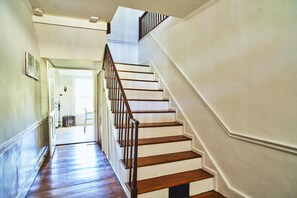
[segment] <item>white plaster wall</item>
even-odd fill
[[[118,42],[108,41],[108,44],[114,60],[115,62],[126,63],[138,63],[138,44],[132,43],[128,43]]]
[[[110,48],[113,57],[116,62],[134,63],[138,63],[138,19],[143,13],[143,11],[131,9],[129,8],[119,7],[116,12],[111,22],[111,34],[108,35],[108,44]]]
[[[186,132],[192,134],[195,138],[195,148],[207,153],[205,160],[205,166],[218,171],[218,190],[229,197],[237,197],[236,193],[232,192],[230,188],[247,197],[292,197],[296,195],[297,178],[295,171],[297,164],[296,155],[280,151],[229,137],[207,109],[198,94],[198,92],[214,111],[230,129],[243,134],[296,146],[296,124],[293,120],[296,113],[296,99],[297,94],[295,90],[296,80],[296,39],[294,35],[297,27],[294,22],[296,18],[295,9],[297,4],[293,1],[287,1],[285,6],[278,1],[265,2],[261,1],[220,1],[216,4],[183,20],[173,19],[163,23],[160,27],[153,31],[153,37],[149,36],[142,40],[139,47],[139,63],[152,63],[160,75],[180,110],[179,114],[186,119]]]
[[[11,0],[1,0],[0,5],[0,76],[0,145],[9,140],[36,122],[47,116],[48,110],[48,103],[47,82],[45,62],[40,57],[38,44],[32,20],[32,9],[30,4],[27,0],[23,1]],[[38,81],[25,75],[25,53],[26,51],[32,54],[40,63],[40,80]]]
[[[297,2],[292,0],[281,2],[277,0],[269,1],[238,1],[220,1],[211,7],[184,20],[173,19],[162,32],[155,31],[153,34],[162,47],[172,59],[179,69],[230,130],[241,134],[269,140],[279,143],[297,146],[297,136],[295,132],[297,127],[296,117],[297,111],[297,94],[295,85],[297,84],[297,58],[295,54],[297,50],[297,27],[296,23],[297,16],[296,12]]]

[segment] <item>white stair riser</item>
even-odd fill
[[[190,185],[190,196],[198,194],[209,191],[214,189],[214,183],[213,178],[207,178],[209,179],[200,180],[202,181],[191,182]]]
[[[170,127],[159,127],[143,128],[139,128],[139,132],[138,135],[139,139],[144,138],[148,138],[163,137],[179,135],[182,135],[183,130],[182,126],[174,126]]]
[[[123,80],[121,81],[124,88],[131,88],[148,89],[158,89],[159,87],[159,83],[157,82],[149,82],[135,81]]]
[[[143,91],[129,90],[125,90],[125,93],[128,99],[163,99],[164,96],[162,91]]]
[[[165,189],[163,189],[147,193],[141,194],[136,197],[140,198],[168,198],[169,196],[169,189],[167,188]]]
[[[141,123],[159,122],[172,122],[176,120],[175,113],[135,113],[133,115],[135,119],[136,119]]]
[[[119,77],[122,78],[134,79],[147,80],[154,80],[154,75],[152,74],[135,73],[128,72],[117,72],[119,73]]]
[[[168,110],[169,108],[169,102],[167,101],[129,101],[129,104],[132,111],[150,110]]]
[[[191,150],[191,141],[181,141],[179,142],[175,142],[158,144],[144,145],[138,146],[138,157],[141,157],[155,155],[167,154],[177,152],[187,151]]]
[[[151,178],[155,177],[164,176],[170,174],[180,173],[181,172],[193,170],[200,168],[201,168],[201,158],[194,158],[196,159],[192,159],[174,162],[162,164],[151,166],[142,167],[138,168],[137,179],[139,180]]]
[[[117,70],[121,70],[134,71],[146,72],[150,72],[151,70],[151,68],[150,67],[136,66],[129,65],[119,64],[115,64],[117,69]]]
[[[190,196],[191,196],[205,192],[212,190],[213,190],[213,179],[211,178],[208,179],[199,181],[190,183]],[[155,191],[142,194],[138,195],[138,198],[168,198],[169,196],[169,189],[167,188],[165,189],[163,189]]]

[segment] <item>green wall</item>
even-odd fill
[[[40,58],[39,50],[32,19],[32,8],[30,4],[27,0],[22,1],[14,0],[0,0],[0,7],[0,76],[0,145],[14,137],[46,116],[48,112],[47,86],[46,67],[45,61]],[[38,81],[25,75],[25,53],[26,51],[30,52],[33,56],[39,60],[41,68],[40,80]]]

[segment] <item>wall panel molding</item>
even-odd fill
[[[9,140],[0,145],[0,156],[7,151],[15,144],[21,140],[27,135],[42,124],[44,122],[48,119],[48,116],[45,117],[29,126],[29,127],[22,131],[20,133]]]

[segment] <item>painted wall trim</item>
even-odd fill
[[[175,102],[176,105],[183,116],[185,120],[183,123],[186,121],[189,125],[192,130],[193,130],[195,138],[200,142],[205,152],[204,152],[195,147],[192,148],[194,148],[193,150],[204,156],[206,153],[209,158],[214,165],[214,166],[218,171],[218,172],[205,165],[205,160],[203,156],[202,165],[204,169],[209,171],[217,176],[219,173],[225,182],[227,186],[232,192],[240,197],[249,197],[243,193],[238,191],[238,190],[231,186],[223,172],[218,165],[201,139],[198,135],[197,131],[195,129],[189,120],[187,116],[176,99],[175,100],[174,96],[170,90],[162,77],[159,72],[157,68],[151,59],[147,59],[149,60],[142,62],[145,63],[149,63],[154,69],[157,72],[160,79],[168,92],[172,98]],[[217,191],[218,185],[217,187],[218,183],[217,179],[216,177],[214,184],[214,185]],[[186,136],[192,137],[192,135],[187,133],[183,131]]]
[[[27,194],[30,189],[30,188],[34,181],[45,159],[47,154],[48,154],[49,150],[48,146],[44,146],[42,150],[38,160],[31,172],[30,176],[27,178],[25,182],[20,189],[20,190],[16,198],[22,198],[26,197]]]
[[[176,67],[181,74],[185,77],[189,84],[191,88],[195,91],[197,95],[200,99],[205,107],[210,112],[212,116],[222,128],[227,135],[232,138],[259,145],[274,149],[285,152],[297,155],[297,147],[296,147],[282,143],[276,142],[266,139],[259,138],[257,137],[240,134],[239,132],[235,132],[230,129],[219,117],[210,106],[197,90],[194,88],[193,84],[189,79],[187,75],[182,71],[181,72],[180,67]],[[171,60],[176,66],[176,62],[174,60],[170,55],[162,46],[155,36],[151,33],[149,33],[155,41],[164,52]]]
[[[5,142],[0,145],[0,156],[7,151],[15,144],[22,139],[31,132],[39,126],[48,119],[48,115],[40,120],[34,123],[30,126],[15,136],[9,140]]]
[[[102,31],[106,31],[107,29],[107,23],[105,22],[90,23],[87,19],[77,19],[64,17],[48,15],[44,15],[41,17],[33,15],[33,19],[32,17],[34,23],[44,24],[51,25],[59,26],[76,28],[87,29],[97,30]]]

